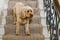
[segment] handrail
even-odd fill
[[[58,22],[57,18],[59,17],[57,17],[59,13],[58,9],[55,3],[57,1],[55,0],[44,0],[44,6],[47,8],[45,9],[46,11],[47,16],[46,14],[46,19],[47,21],[46,22],[48,27],[50,31],[50,40],[59,40],[58,35],[59,34],[58,31]],[[53,9],[53,13],[52,11]],[[52,22],[51,23],[51,21],[52,21]],[[55,33],[54,34],[54,32],[55,32]]]

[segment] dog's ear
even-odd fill
[[[33,9],[30,9],[30,13],[31,11],[30,16],[32,19],[33,15]]]
[[[26,17],[30,17],[29,10],[26,10]]]
[[[33,14],[30,14],[30,18],[34,17],[33,16]]]
[[[21,12],[21,18],[26,18],[26,12],[27,11],[23,10]]]

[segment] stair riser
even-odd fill
[[[13,16],[7,16],[6,19],[6,24],[13,24],[14,23]],[[41,18],[39,17],[33,17],[31,24],[35,24],[36,23],[40,24],[41,22]]]
[[[2,23],[2,16],[0,16],[0,26]]]
[[[30,6],[33,8],[37,8],[37,4],[36,1],[30,1],[32,2],[29,1],[27,1],[22,3],[26,4],[24,5],[27,6],[25,5]],[[10,1],[8,4],[8,8],[13,8],[14,6],[17,2],[13,1]]]
[[[33,10],[33,14],[36,15],[40,16],[39,8],[34,8]],[[7,9],[7,16],[9,16],[13,15],[13,10],[11,9]]]
[[[3,40],[44,40],[44,36],[43,35],[39,35],[38,37],[37,33],[35,36],[13,36],[9,35],[11,36],[7,35],[9,36],[5,36],[4,35]]]
[[[32,34],[33,33],[37,33],[42,34],[42,26],[40,25],[35,25],[37,24],[33,25],[35,24],[30,24],[29,28],[30,26],[29,30],[30,28],[30,33]],[[7,25],[3,28],[5,28],[5,34],[15,34],[16,30],[15,31],[16,27],[15,25]],[[20,28],[20,34],[23,35],[24,35],[24,27],[26,27],[21,25]]]

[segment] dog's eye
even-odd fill
[[[29,13],[29,9],[27,12]]]
[[[31,12],[33,11],[31,10],[30,10]]]

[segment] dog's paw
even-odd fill
[[[16,25],[16,22],[14,22],[14,25]]]
[[[16,36],[20,35],[18,34],[20,33],[16,33]]]
[[[25,35],[30,36],[30,32],[25,31]]]

